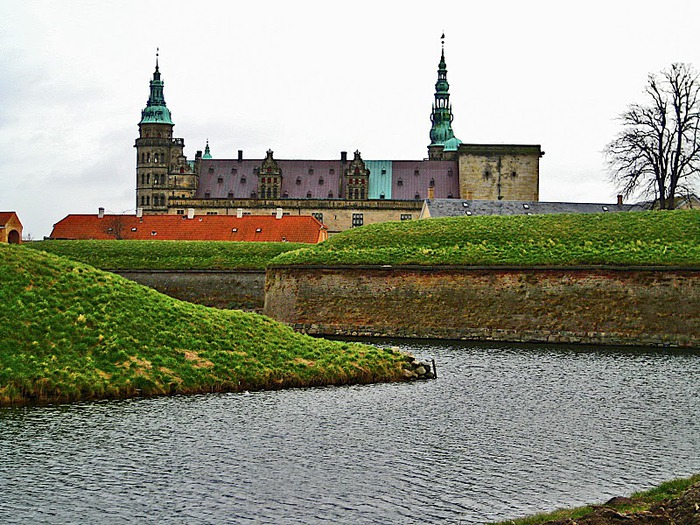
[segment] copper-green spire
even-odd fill
[[[159,53],[157,49],[156,58],[156,63],[155,70],[153,74],[153,78],[150,82],[150,93],[146,108],[142,112],[142,118],[139,124],[148,123],[160,123],[173,125],[170,112],[166,106],[163,90],[164,83],[161,78],[158,61]]]
[[[442,145],[445,149],[456,150],[461,141],[455,137],[451,125],[453,118],[452,109],[449,100],[449,84],[447,80],[447,71],[444,52],[444,44],[445,36],[443,32],[441,38],[442,50],[438,70],[438,79],[435,86],[435,99],[432,108],[431,118],[432,126],[430,132],[431,146]]]
[[[204,153],[202,157],[204,159],[212,159],[212,157],[210,151],[209,143],[208,139],[207,139]]]

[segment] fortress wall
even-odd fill
[[[265,271],[234,271],[185,271],[157,270],[141,271],[131,270],[113,272],[138,283],[155,289],[160,292],[175,298],[207,306],[230,309],[239,309],[251,311],[261,311],[264,303],[264,293]]]
[[[700,347],[700,270],[643,268],[635,269],[596,268],[420,268],[396,267],[296,268],[280,267],[267,270],[264,314],[309,333],[321,334],[514,341],[519,342],[550,342],[624,345]]]

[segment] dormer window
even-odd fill
[[[209,167],[208,172],[210,173],[214,173],[214,169],[213,167]]]
[[[381,170],[381,174],[384,175],[386,175],[387,171],[386,168],[382,168]]]
[[[242,176],[240,182],[242,183],[240,184],[245,184],[246,182],[246,177],[244,176]]]
[[[203,196],[207,199],[209,199],[211,195],[210,196],[210,192],[205,192],[205,196]]]
[[[219,176],[217,180],[218,183],[221,184],[223,183],[223,177]]]
[[[333,175],[335,174],[335,170],[332,168],[330,168],[329,171],[329,175]]]
[[[417,169],[414,170],[414,175],[417,176],[421,175],[420,174],[419,170]]]
[[[323,185],[324,184],[324,180],[321,176],[321,178],[319,178],[318,183],[319,185]]]
[[[414,197],[416,199],[414,200],[419,200],[420,198],[420,197],[419,193],[416,193]]]
[[[403,186],[403,181],[400,177],[397,182],[397,186]]]
[[[311,167],[309,167],[308,172],[309,175],[313,175],[314,171],[315,170]]]
[[[301,185],[302,183],[301,177],[297,177],[296,181],[296,185]]]
[[[311,192],[309,192],[311,191],[307,192],[306,198],[311,198],[312,196]]]
[[[435,182],[434,178],[431,178],[429,183],[429,187],[433,188],[435,186]]]
[[[452,168],[448,168],[447,173],[447,174],[450,178],[453,174],[453,170]]]
[[[234,193],[231,191],[229,191],[228,194],[228,199],[233,199],[234,197]]]
[[[237,172],[237,168],[235,167],[234,166],[231,170],[232,175],[233,174],[236,174]]]

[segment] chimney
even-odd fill
[[[98,218],[100,219],[104,218],[105,210],[103,207],[99,207],[98,210]]]
[[[187,218],[189,219],[193,219],[195,214],[195,212],[194,208],[188,208],[187,211]]]
[[[275,218],[277,219],[281,219],[283,216],[283,208],[277,208]]]
[[[620,194],[618,194],[617,197],[617,205],[622,205],[623,203],[623,196]]]
[[[143,209],[141,208],[137,208],[136,211],[136,216],[137,218],[141,218],[143,215]]]
[[[347,152],[345,151],[341,151],[341,161],[342,163],[346,163],[347,161]]]
[[[238,150],[238,159],[237,157],[238,162],[241,162],[243,159],[243,150]]]
[[[202,157],[202,152],[201,150],[197,150],[195,156],[195,160],[203,158]]]
[[[241,208],[237,208],[236,213],[236,217],[238,218],[242,218],[243,216],[243,209]]]

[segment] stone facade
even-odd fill
[[[539,160],[543,153],[538,145],[489,145],[461,144],[458,151],[459,169],[460,198],[465,199],[484,200],[539,201]]]
[[[248,199],[202,199],[196,201],[198,214],[236,215],[241,210],[243,214],[264,215],[274,215],[280,207],[284,215],[310,215],[315,217],[326,226],[329,235],[364,225],[383,222],[419,219],[423,201],[399,201],[377,200],[361,201],[310,199],[280,199],[276,200]],[[185,214],[187,209],[192,207],[193,199],[171,199],[168,210],[170,214]]]
[[[700,347],[700,269],[640,268],[588,268],[404,267],[286,268],[268,268],[264,314],[309,333],[324,334],[540,342],[657,346]]]

